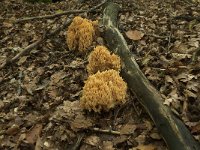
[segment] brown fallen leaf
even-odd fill
[[[28,56],[24,56],[20,58],[17,64],[20,65],[21,65],[27,60]]]
[[[57,85],[59,81],[66,77],[66,73],[64,71],[61,71],[57,72],[52,75],[51,76],[51,83],[49,84],[53,85]]]
[[[3,23],[3,27],[9,28],[13,26],[13,23],[10,21],[4,21]]]
[[[85,139],[85,143],[89,144],[90,145],[95,146],[99,145],[101,141],[99,137],[94,135],[92,135],[90,136]]]
[[[77,131],[83,129],[85,129],[92,126],[93,124],[91,119],[87,118],[83,115],[80,115],[76,116],[76,117],[70,125],[72,129],[72,130]]]
[[[13,125],[9,128],[6,130],[6,134],[11,135],[12,135],[16,134],[19,130],[20,129],[18,125],[15,124]]]
[[[193,127],[192,126],[192,131],[190,132],[195,133],[200,133],[200,123],[198,124]]]
[[[157,133],[151,133],[150,136],[152,139],[159,140],[161,139],[160,135]]]
[[[140,31],[136,30],[130,30],[125,33],[128,38],[136,41],[142,39],[142,38],[144,35],[144,33]]]
[[[189,90],[185,89],[184,92],[184,94],[188,97],[190,97],[197,98],[197,94],[196,94],[193,92]]]
[[[29,144],[33,144],[36,143],[36,142],[40,135],[42,130],[42,124],[37,124],[29,130],[26,135],[26,140]]]
[[[113,147],[113,143],[110,141],[103,141],[103,149],[106,150],[114,150],[116,148]]]
[[[128,136],[130,135],[121,135],[119,136],[114,138],[113,141],[113,145],[115,146],[128,140]]]
[[[131,149],[132,150],[156,150],[158,148],[154,145],[151,144],[147,145],[140,145],[135,148]]]
[[[133,134],[137,127],[136,125],[132,124],[127,124],[123,126],[120,130],[120,134]]]
[[[43,145],[42,141],[40,137],[38,137],[38,138],[35,145],[35,150],[42,150]]]

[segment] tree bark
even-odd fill
[[[171,111],[169,107],[165,106],[163,103],[163,99],[159,93],[150,83],[140,69],[129,49],[125,40],[123,36],[120,32],[117,27],[117,18],[120,7],[116,3],[108,2],[104,10],[103,20],[102,23],[105,28],[104,34],[104,38],[110,50],[116,54],[119,55],[122,61],[122,70],[121,74],[124,79],[127,83],[129,88],[136,96],[139,101],[143,106],[154,122],[157,128],[167,145],[170,150],[200,150],[200,146],[198,142],[194,138],[181,120],[174,115]]]

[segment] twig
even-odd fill
[[[35,48],[40,44],[42,43],[48,38],[52,36],[57,34],[58,33],[63,29],[65,28],[70,24],[71,20],[67,19],[66,19],[63,25],[62,25],[58,27],[54,30],[52,32],[46,31],[45,31],[43,35],[40,39],[33,43],[29,45],[15,56],[10,60],[8,59],[0,66],[0,70],[4,68],[4,67],[17,61],[20,57],[26,55],[24,54],[30,53],[31,50]],[[104,0],[103,2],[96,6],[86,11],[89,12],[90,12],[102,6],[107,0]]]
[[[157,38],[164,39],[169,38],[166,36],[162,36],[154,34],[148,34],[148,33],[145,35],[150,36]]]
[[[38,19],[51,19],[56,17],[60,17],[64,15],[74,14],[79,13],[91,12],[100,7],[105,3],[108,1],[106,0],[103,1],[103,2],[92,8],[88,10],[70,10],[59,13],[58,13],[51,15],[38,16],[25,18],[18,19],[14,22],[17,23],[27,21]]]
[[[23,56],[28,53],[33,49],[37,47],[37,46],[45,41],[46,38],[47,40],[47,38],[56,34],[70,24],[71,21],[66,19],[66,20],[62,26],[60,26],[53,31],[48,34],[46,30],[43,35],[40,39],[33,43],[29,45],[19,53],[10,60],[6,60],[6,62],[5,62],[0,66],[0,70],[4,68],[6,65],[11,64],[15,62],[22,56]]]
[[[83,13],[87,11],[88,10],[70,10],[66,11],[59,13],[51,15],[38,16],[32,17],[30,17],[18,19],[14,22],[17,23],[27,21],[38,19],[38,20],[43,19],[52,19],[56,17],[59,17],[63,15],[74,14],[79,13]]]
[[[23,56],[27,53],[31,51],[32,49],[36,47],[43,42],[46,36],[44,38],[44,36],[37,41],[29,45],[23,50],[10,60],[7,59],[0,67],[0,70],[4,68],[6,65],[11,64],[18,60],[19,57]]]
[[[98,132],[110,134],[121,135],[121,133],[119,131],[109,130],[102,129],[98,128],[94,128],[90,130],[95,131],[97,131]]]
[[[32,17],[20,18],[12,22],[15,23],[19,23],[32,20],[36,20],[36,19],[40,20],[45,19],[52,19],[56,17],[60,17],[64,15],[75,14],[87,12],[89,10],[70,10],[66,11],[63,11],[65,12],[50,15],[38,16]],[[132,7],[131,9],[124,9],[120,10],[120,13],[128,12],[132,12],[133,11]],[[100,13],[101,11],[100,9],[97,9],[89,11],[90,12]],[[10,20],[10,18],[0,18],[0,22],[1,20],[2,22],[6,20]]]
[[[23,72],[21,70],[19,73],[18,79],[19,78],[18,80],[18,84],[17,95],[20,96],[22,91],[22,82]]]
[[[78,137],[78,138],[75,144],[72,149],[73,150],[78,150],[80,146],[82,140],[85,135],[83,134],[85,133],[81,133]]]
[[[195,20],[200,21],[200,16],[195,16],[185,15],[182,15],[174,17],[174,19],[179,20],[183,20],[190,21]]]

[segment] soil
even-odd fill
[[[84,110],[79,106],[79,100],[81,96],[84,83],[88,76],[86,68],[88,54],[81,55],[74,51],[69,50],[66,43],[66,28],[55,35],[48,38],[41,44],[29,53],[22,56],[14,63],[0,70],[0,149],[21,149],[19,150],[33,149],[37,150],[44,149],[94,150],[100,149],[107,150],[118,149],[124,150],[128,149],[133,150],[161,150],[168,149],[148,114],[139,103],[133,93],[128,91],[127,101],[124,105],[116,107],[108,112],[97,113]],[[121,6],[119,17],[119,29],[124,36],[130,49],[142,71],[152,84],[160,93],[164,99],[163,103],[169,106],[176,115],[183,121],[197,141],[200,141],[200,59],[199,55],[200,33],[200,5],[198,2],[173,0],[129,0],[125,1],[121,0],[113,0]],[[4,63],[7,59],[11,59],[26,47],[36,41],[48,30],[53,30],[62,24],[66,19],[70,20],[79,15],[88,19],[95,20],[101,20],[103,11],[101,7],[96,10],[88,13],[64,15],[50,19],[37,19],[19,22],[14,22],[16,19],[54,14],[68,10],[83,9],[89,9],[101,3],[96,0],[89,0],[82,2],[74,0],[65,0],[54,3],[28,3],[21,0],[1,0],[0,13],[0,65]],[[104,43],[103,38],[99,36],[94,45]]]

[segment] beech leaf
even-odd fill
[[[142,39],[142,38],[144,35],[144,33],[140,31],[136,30],[130,30],[126,32],[126,35],[128,38],[136,41]]]

